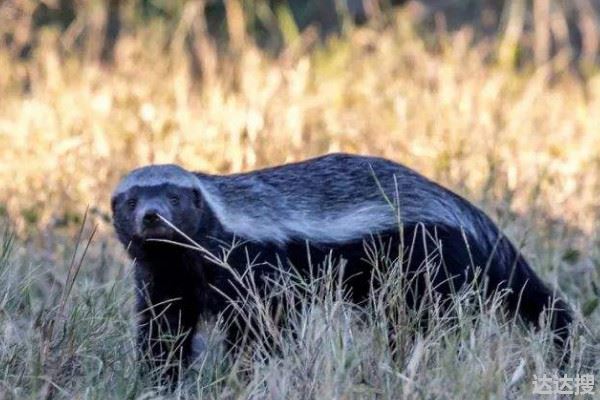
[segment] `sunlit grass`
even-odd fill
[[[109,220],[109,192],[122,174],[134,166],[154,162],[177,162],[192,170],[235,172],[335,151],[381,155],[406,164],[466,196],[491,214],[523,250],[538,272],[551,284],[559,285],[591,331],[576,338],[569,374],[599,371],[592,344],[598,333],[600,182],[600,75],[583,80],[568,72],[557,73],[549,66],[517,72],[488,61],[495,45],[483,42],[473,45],[468,27],[448,36],[434,50],[403,23],[381,30],[361,28],[308,53],[296,42],[277,59],[246,43],[234,54],[210,54],[216,67],[200,81],[193,81],[180,43],[175,40],[165,49],[162,31],[148,28],[126,33],[117,45],[116,64],[110,69],[60,52],[55,33],[47,31],[30,62],[19,62],[0,49],[0,213],[17,235],[4,234],[0,254],[0,394],[10,397],[123,398],[151,395],[150,382],[138,377],[134,354],[131,265],[112,236]],[[265,358],[266,349],[257,349],[257,357],[238,362],[223,357],[218,334],[209,323],[204,329],[211,351],[178,391],[181,396],[279,398],[432,398],[530,397],[532,376],[553,371],[546,331],[528,332],[492,312],[470,316],[468,308],[454,331],[437,322],[428,336],[417,336],[407,314],[397,332],[404,339],[398,359],[391,357],[377,302],[359,310],[338,297],[316,298],[294,322],[302,340],[288,337],[279,355]],[[99,228],[68,296],[64,295],[75,250],[76,233],[57,230],[64,226],[79,227],[87,206]],[[83,238],[91,233],[88,221]]]
[[[522,74],[485,63],[483,50],[470,47],[468,29],[458,32],[436,54],[427,51],[422,41],[409,32],[389,28],[383,32],[357,30],[346,40],[333,40],[327,49],[275,61],[248,44],[239,55],[223,58],[216,76],[193,87],[187,68],[187,59],[174,48],[171,53],[162,51],[159,36],[151,31],[124,38],[117,47],[117,65],[111,70],[59,55],[52,44],[40,48],[31,63],[19,64],[0,51],[2,71],[8,74],[0,83],[4,95],[0,107],[0,156],[1,204],[13,219],[45,224],[69,217],[69,213],[81,214],[88,204],[108,212],[108,192],[121,174],[133,166],[151,162],[178,162],[190,168],[216,172],[239,171],[338,150],[382,155],[402,162],[469,194],[499,198],[510,194],[513,210],[526,211],[532,196],[556,217],[567,218],[589,232],[594,228],[589,212],[595,206],[599,145],[600,77],[583,82],[568,74],[555,78],[545,68]],[[30,77],[32,93],[23,95],[15,88],[24,74]]]
[[[339,260],[326,260],[322,277],[314,280],[299,280],[286,273],[271,282],[271,291],[258,295],[252,284],[251,274],[234,275],[251,293],[244,301],[244,316],[255,321],[253,335],[260,338],[246,352],[232,356],[224,351],[219,326],[208,320],[200,326],[205,349],[171,394],[184,398],[352,398],[451,398],[477,399],[489,396],[528,398],[533,390],[533,376],[557,374],[557,363],[549,330],[531,331],[504,313],[498,297],[485,300],[475,288],[464,288],[452,296],[452,307],[440,307],[439,300],[429,296],[415,309],[407,306],[404,294],[407,287],[400,269],[392,260],[382,259],[376,275],[386,277],[363,307],[351,304],[337,285],[334,271],[340,268]],[[82,249],[94,229],[85,225],[80,244],[59,241],[48,250],[55,259],[46,259],[43,252],[14,239],[8,231],[2,236],[3,249],[0,255],[0,278],[2,337],[0,344],[0,391],[6,398],[71,398],[75,397],[128,398],[166,394],[169,389],[158,385],[141,372],[135,356],[133,295],[130,263],[113,257],[112,240],[97,240],[81,263]],[[598,372],[596,330],[593,320],[582,321],[577,318],[578,332],[573,338],[571,361],[561,372],[572,376]],[[274,301],[288,305],[283,326],[268,312]],[[68,290],[74,265],[80,265],[76,283]],[[425,312],[429,318],[426,330],[420,323]],[[229,268],[224,257],[219,263],[224,268]]]

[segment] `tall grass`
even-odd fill
[[[222,51],[209,40],[196,42],[202,52],[202,78],[198,80],[186,54],[186,34],[197,9],[189,6],[173,30],[158,21],[124,31],[115,46],[114,65],[105,67],[65,48],[65,36],[52,29],[41,30],[38,44],[29,60],[19,60],[6,48],[0,46],[0,212],[5,226],[0,249],[0,398],[158,398],[160,389],[137,373],[134,350],[131,266],[110,229],[109,193],[121,175],[134,166],[152,162],[177,162],[188,168],[212,172],[236,172],[338,150],[382,155],[409,165],[468,197],[497,219],[547,282],[559,285],[587,328],[574,339],[572,360],[565,373],[598,373],[597,349],[600,264],[599,240],[600,156],[600,77],[592,67],[584,80],[555,59],[516,70],[496,58],[502,40],[478,41],[469,25],[452,33],[442,30],[422,38],[400,12],[392,25],[356,28],[313,49],[314,36],[292,32],[279,56],[267,55],[245,37],[233,51]],[[175,393],[184,398],[481,398],[491,395],[504,398],[531,398],[533,376],[554,372],[548,330],[530,332],[499,313],[497,300],[486,303],[483,314],[471,305],[481,300],[469,289],[455,298],[457,324],[447,324],[441,314],[425,334],[417,329],[416,318],[397,301],[398,278],[390,277],[388,290],[379,291],[365,308],[352,307],[336,290],[320,290],[335,283],[328,279],[304,284],[308,299],[290,319],[295,335],[281,333],[277,353],[257,344],[256,352],[232,359],[224,356],[218,328],[207,322],[202,330],[208,349]],[[400,341],[395,357],[388,346],[389,322]],[[80,238],[68,227],[80,227],[87,206],[91,211]],[[382,311],[387,302],[399,305],[393,321]],[[82,254],[94,223],[99,226],[84,259]],[[278,282],[280,289],[292,288],[293,281]],[[195,26],[196,33],[206,40],[204,26]],[[265,320],[263,334],[276,334]]]
[[[267,292],[254,286],[251,265],[246,273],[233,276],[250,291],[237,305],[252,325],[254,340],[242,353],[226,353],[222,343],[221,329],[227,321],[204,321],[200,330],[202,347],[192,367],[182,371],[182,379],[174,389],[161,386],[141,372],[135,358],[131,279],[127,264],[113,259],[103,242],[91,247],[83,263],[73,262],[84,256],[82,248],[93,231],[86,226],[80,243],[59,244],[52,254],[61,256],[50,264],[35,259],[38,254],[6,233],[3,237],[0,270],[2,337],[0,344],[0,392],[4,398],[152,398],[159,396],[186,398],[458,398],[476,399],[492,396],[503,398],[529,398],[533,392],[533,376],[557,375],[558,360],[549,329],[530,330],[505,313],[500,303],[502,294],[486,300],[476,287],[466,287],[455,293],[443,306],[431,291],[416,308],[407,306],[405,292],[410,287],[397,260],[388,260],[375,243],[366,243],[376,270],[375,279],[382,278],[365,305],[359,307],[349,302],[336,277],[344,260],[325,259],[319,278],[304,280],[287,273],[272,279]],[[578,317],[578,330],[571,344],[572,354],[569,364],[560,372],[572,376],[598,373],[596,327],[588,321],[582,326]],[[222,258],[213,258],[224,268],[229,268],[225,251]],[[435,273],[434,255],[424,267]],[[286,313],[272,313],[275,304],[285,307]],[[76,284],[69,290],[73,271],[78,271]],[[101,277],[98,272],[113,267],[107,276]]]

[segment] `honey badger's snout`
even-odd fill
[[[138,236],[145,239],[156,238],[168,238],[172,237],[174,232],[172,228],[164,222],[163,218],[169,221],[172,221],[172,216],[168,206],[164,202],[159,199],[149,199],[142,202],[136,211],[135,226],[136,224],[136,232]]]
[[[155,210],[148,210],[144,215],[142,218],[142,223],[147,229],[147,227],[151,227],[155,225],[159,222],[161,221],[159,217],[159,213]]]

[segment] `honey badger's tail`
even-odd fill
[[[521,266],[517,268],[511,286],[513,290],[511,301],[515,306],[520,315],[526,320],[538,324],[542,313],[546,313],[547,322],[554,332],[559,338],[566,339],[568,336],[568,328],[572,321],[571,312],[567,304],[548,288],[531,270],[529,266],[523,258],[519,258],[518,262]]]
[[[525,320],[533,323],[538,327],[540,323],[540,316],[544,316],[547,324],[552,330],[555,336],[555,343],[561,348],[566,351],[568,347],[568,341],[570,333],[570,326],[573,320],[571,311],[568,305],[543,283],[532,271],[523,258],[519,258],[518,262],[524,265],[516,270],[517,272],[511,285],[513,290],[509,301],[514,304],[517,311]]]
[[[508,301],[510,309],[517,313],[522,319],[539,327],[543,318],[546,325],[550,327],[554,335],[554,341],[557,347],[563,354],[563,362],[568,361],[569,355],[569,347],[570,327],[573,321],[572,312],[566,302],[562,299],[541,280],[524,259],[507,239],[502,237],[500,245],[505,255],[509,254],[513,256],[504,258],[504,262],[512,260],[509,264],[510,277],[507,285],[510,290]]]
[[[416,271],[422,260],[427,260],[427,254],[435,254],[440,249],[445,272],[444,277],[453,277],[447,282],[462,284],[464,278],[469,281],[469,272],[464,269],[466,265],[482,268],[485,272],[477,277],[488,280],[485,285],[488,294],[498,291],[506,291],[505,304],[510,312],[519,316],[525,322],[541,327],[541,322],[552,330],[557,349],[563,352],[563,360],[568,360],[570,328],[573,319],[569,306],[534,272],[525,259],[505,236],[496,229],[494,225],[483,225],[487,230],[481,229],[478,238],[452,226],[436,225],[432,227],[422,226],[430,234],[424,236],[425,246],[417,245],[411,247],[409,263],[413,263],[411,269]],[[416,227],[404,227],[404,243],[414,244]],[[436,287],[445,292],[451,291],[446,283],[434,282]]]

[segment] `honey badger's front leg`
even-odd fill
[[[138,320],[137,345],[140,359],[146,362],[152,373],[157,375],[163,383],[170,384],[176,383],[179,377],[179,371],[189,363],[192,353],[192,342],[198,319],[199,311],[193,288],[189,280],[183,279],[180,274],[152,269],[143,264],[137,264],[136,269],[137,305]]]

